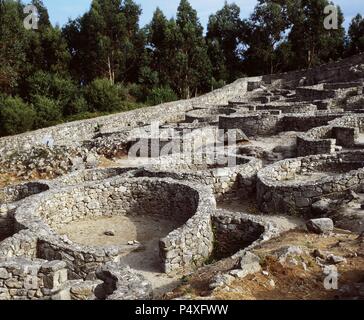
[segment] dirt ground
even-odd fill
[[[159,240],[167,235],[172,231],[180,226],[178,222],[165,219],[155,216],[115,216],[113,217],[102,217],[97,219],[87,220],[72,223],[56,231],[61,235],[65,235],[74,242],[82,245],[95,246],[128,245],[128,241],[138,241],[142,247],[136,250],[131,247],[130,251],[121,257],[121,262],[129,266],[133,269],[145,276],[145,278],[151,282],[154,289],[155,298],[175,288],[179,283],[180,276],[163,274],[160,266],[159,249]],[[116,235],[112,236],[108,236],[103,233],[111,231]]]
[[[134,217],[130,216],[114,216],[112,217],[103,217],[96,219],[74,222],[65,226],[59,230],[57,230],[58,233],[67,235],[72,241],[83,245],[94,246],[127,245],[129,241],[133,241],[135,240],[143,244],[153,240],[155,238],[161,238],[165,236],[174,229],[175,225],[172,224],[170,220],[165,220],[159,217],[147,216],[138,216]],[[107,231],[113,231],[116,236],[108,236],[103,233]]]
[[[209,285],[214,275],[220,272],[225,272],[234,268],[234,262],[228,259],[203,268],[196,273],[184,279],[184,283],[174,291],[164,296],[165,300],[182,297],[193,299],[242,300],[265,300],[322,299],[326,300],[355,298],[356,294],[353,284],[364,282],[364,242],[358,240],[358,235],[338,232],[331,236],[321,236],[297,230],[285,233],[279,238],[267,242],[253,252],[261,258],[261,264],[264,272],[259,272],[242,279],[237,279],[230,285],[211,291]],[[347,263],[337,265],[339,274],[338,283],[338,290],[325,290],[324,285],[324,273],[311,254],[316,248],[325,251],[347,258]],[[279,262],[271,253],[275,250],[287,245],[292,246],[299,246],[306,249],[308,253],[294,258],[298,261],[297,265]],[[349,293],[344,293],[339,290],[349,286]]]
[[[218,209],[222,209],[227,210],[231,212],[235,212],[239,213],[243,212],[249,214],[258,216],[262,219],[268,222],[272,223],[277,227],[280,232],[285,232],[296,228],[301,226],[305,224],[305,220],[301,217],[280,215],[269,215],[261,213],[257,207],[255,199],[245,199],[243,200],[233,200],[224,202],[217,205]]]

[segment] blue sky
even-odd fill
[[[88,10],[91,0],[43,0],[49,11],[50,17],[53,24],[59,23],[61,26],[67,22],[69,17],[75,18]],[[143,26],[150,21],[156,7],[159,6],[169,18],[174,16],[179,3],[179,0],[135,0],[142,6],[143,12],[141,19],[141,26]],[[215,12],[223,6],[225,0],[190,0],[191,4],[198,12],[202,24],[206,27],[209,15]],[[345,24],[346,28],[349,24],[351,19],[358,13],[364,14],[364,4],[363,0],[334,0],[335,4],[340,5],[345,15],[346,20]],[[241,10],[241,15],[243,18],[248,17],[251,12],[252,12],[257,0],[236,0],[227,2],[234,2],[240,6]]]

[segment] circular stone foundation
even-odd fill
[[[162,271],[168,272],[185,267],[193,263],[202,263],[212,250],[213,237],[211,223],[211,216],[216,205],[213,196],[207,188],[189,183],[167,179],[133,178],[114,177],[109,179],[56,189],[39,195],[31,201],[22,203],[15,212],[16,229],[26,229],[38,236],[37,257],[48,260],[63,260],[67,263],[71,278],[86,278],[91,276],[100,265],[110,261],[120,261],[123,256],[131,255],[134,250],[149,248],[155,257],[161,257],[159,264]],[[115,239],[105,239],[105,232],[114,234]],[[59,232],[68,234],[68,237],[62,236]]]
[[[65,186],[69,186],[82,184],[88,182],[99,181],[107,179],[118,176],[124,175],[136,169],[137,168],[130,168],[114,167],[116,168],[94,169],[79,171],[69,174],[52,181],[52,183],[59,187]]]
[[[155,177],[163,178],[168,177],[178,180],[193,181],[208,186],[214,194],[217,200],[227,200],[230,198],[244,198],[252,195],[255,191],[255,184],[257,171],[262,168],[262,162],[258,159],[231,154],[216,153],[197,154],[192,157],[179,154],[167,157],[162,157],[136,174],[140,176]]]
[[[49,186],[47,183],[37,182],[28,182],[30,183],[25,183],[17,185],[5,187],[5,188],[0,189],[0,204],[3,203],[7,203],[16,202],[26,198],[32,195],[38,194],[43,192],[49,190]]]
[[[225,116],[233,114],[237,112],[237,109],[227,107],[219,106],[217,107],[213,107],[206,109],[196,109],[186,113],[186,118],[185,116],[186,122],[192,123],[196,121],[200,122],[209,123],[216,123],[218,122],[221,115],[225,115]]]
[[[318,155],[286,160],[278,162],[261,170],[258,174],[257,193],[257,198],[261,211],[268,213],[274,213],[307,214],[311,212],[311,205],[322,196],[340,194],[348,190],[356,190],[360,185],[364,183],[364,151],[354,151],[352,152],[343,152],[331,155]]]

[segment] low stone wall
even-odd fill
[[[26,179],[37,177],[44,178],[54,178],[70,172],[72,171],[96,167],[99,162],[99,157],[96,153],[78,145],[72,146],[61,146],[47,147],[35,146],[32,148],[24,150],[21,152],[15,149],[13,151],[0,155],[0,174],[9,174]]]
[[[336,98],[336,94],[335,90],[325,90],[322,84],[318,85],[317,85],[309,87],[298,87],[296,90],[297,99],[303,101],[323,100],[328,99],[334,99]]]
[[[313,104],[297,102],[278,102],[276,103],[271,103],[259,105],[259,104],[251,106],[248,107],[252,111],[277,110],[281,110],[283,114],[296,113],[313,113],[317,110],[317,106]]]
[[[255,114],[243,115],[221,116],[219,119],[219,128],[225,130],[236,129],[240,129],[248,136],[266,136],[273,135],[277,133],[277,126],[280,121],[281,117],[280,115],[272,115],[268,112],[263,112]]]
[[[330,99],[342,99],[346,97],[352,93],[362,93],[362,88],[357,87],[349,85],[347,86],[343,85],[340,87],[342,85],[328,84],[319,84],[314,86],[306,87],[300,87],[296,88],[296,95],[298,100],[303,101],[325,100]]]
[[[37,257],[49,260],[63,260],[67,263],[71,279],[85,279],[93,274],[98,267],[107,262],[117,260],[120,255],[126,252],[126,246],[98,248],[77,245],[55,233],[52,228],[56,229],[74,221],[96,217],[117,215],[140,214],[152,214],[179,221],[181,226],[187,221],[188,226],[183,227],[173,232],[167,239],[178,239],[165,246],[161,252],[163,268],[168,272],[192,264],[186,257],[192,255],[195,264],[200,263],[212,249],[210,216],[216,205],[215,199],[208,189],[202,186],[196,187],[192,184],[166,179],[131,178],[116,177],[101,181],[87,183],[83,185],[60,188],[36,196],[30,201],[25,200],[15,211],[16,230],[26,229],[37,235]],[[170,258],[169,251],[183,257],[178,261]]]
[[[89,150],[99,155],[101,155],[109,159],[126,155],[128,151],[129,144],[128,140],[131,134],[132,134],[132,130],[123,130],[119,132],[101,134],[97,134],[92,140],[85,141],[81,144]]]
[[[14,234],[15,227],[14,224],[15,223],[11,208],[9,208],[9,206],[5,204],[1,205],[0,206],[0,242],[10,236]]]
[[[351,82],[333,83],[325,83],[322,87],[326,90],[333,90],[344,89],[348,89],[353,88],[351,89],[359,88],[363,87],[363,83],[362,81],[359,81],[355,82]]]
[[[215,240],[214,253],[215,255],[219,253],[223,256],[231,256],[232,261],[240,262],[240,258],[248,251],[252,250],[263,243],[280,235],[281,233],[280,229],[276,223],[272,221],[269,221],[269,217],[250,214],[242,212],[235,212],[219,209],[214,212],[213,219],[214,234]],[[213,255],[212,258],[216,258]]]
[[[197,182],[197,183],[208,186],[212,191],[218,201],[225,201],[234,198],[247,198],[255,194],[256,176],[258,170],[262,168],[262,161],[251,157],[246,157],[230,154],[217,154],[210,158],[211,155],[202,154],[201,157],[192,158],[181,154],[176,156],[163,157],[141,170],[136,174],[140,176],[164,178],[169,177],[176,180]]]
[[[58,187],[76,185],[82,184],[88,182],[99,181],[111,178],[113,177],[127,175],[137,168],[126,168],[114,167],[116,168],[95,169],[85,170],[79,171],[69,174],[48,182],[47,183],[53,187]]]
[[[323,114],[314,113],[316,114],[285,114],[281,121],[280,120],[278,131],[290,131],[305,132],[309,130],[317,127],[326,125],[331,121],[337,118],[342,116],[342,114],[327,114],[321,115]]]
[[[67,274],[66,263],[59,261],[54,261],[50,262],[38,259],[34,260],[29,260],[21,258],[17,258],[3,262],[0,262],[0,300],[21,300],[50,299],[59,292],[67,281]]]
[[[236,113],[236,109],[225,107],[220,106],[216,107],[212,107],[207,109],[199,109],[193,110],[185,114],[185,121],[188,123],[192,123],[196,121],[200,122],[211,123],[217,123],[220,115],[230,115]],[[248,110],[250,109],[246,109],[244,110]]]
[[[215,239],[215,244],[213,256],[218,259],[228,258],[240,251],[250,246],[254,243],[259,240],[265,231],[265,225],[260,222],[251,219],[248,215],[239,213],[237,214],[227,213],[220,210],[213,215],[213,223]]]
[[[40,259],[12,258],[0,263],[0,300],[149,300],[153,297],[151,284],[142,276],[125,267],[115,263],[108,263],[100,267],[97,271],[97,278],[101,280],[73,281],[68,280],[67,267],[65,261],[47,261]]]
[[[38,235],[28,230],[22,230],[10,236],[1,242],[0,243],[0,260],[9,258],[20,257],[36,258],[37,254],[37,247]]]
[[[183,153],[193,154],[202,147],[205,147],[210,144],[220,142],[219,129],[215,126],[209,126],[195,129],[176,130],[171,128],[169,129],[163,129],[163,131],[154,133],[154,134],[147,132],[135,138],[130,142],[131,146],[128,152],[130,157],[144,157],[157,158],[162,156]]]
[[[317,127],[326,125],[336,119],[341,118],[346,114],[342,113],[320,112],[319,111],[299,114],[281,114],[281,110],[276,110],[279,114],[274,114],[274,110],[259,111],[248,114],[234,114],[230,116],[220,116],[219,121],[219,128],[224,130],[235,129],[239,129],[249,136],[267,136],[276,134],[285,131],[293,131],[304,132],[308,130],[317,128]]]
[[[107,263],[98,269],[96,274],[97,278],[103,281],[103,285],[99,286],[99,290],[105,295],[97,298],[99,299],[112,300],[149,300],[153,298],[152,286],[143,276],[133,271],[129,268],[123,267],[115,263]]]
[[[297,136],[297,155],[300,156],[312,155],[321,154],[329,154],[335,152],[336,140],[331,138],[332,136],[332,126],[324,126],[322,127],[314,128],[307,133],[303,134]]]
[[[359,110],[364,108],[364,96],[363,94],[348,98],[347,100],[345,109],[348,111],[353,110]]]
[[[329,154],[335,152],[336,145],[349,148],[355,146],[355,140],[358,136],[359,133],[364,131],[364,117],[359,114],[347,115],[349,114],[344,114],[340,117],[328,122],[328,125],[314,128],[305,133],[298,135],[297,140],[297,151],[299,156],[303,156],[321,154]]]
[[[348,81],[352,82],[357,79],[360,80],[364,77],[364,71],[362,67],[364,56],[364,54],[360,54],[334,62],[332,62],[308,69],[299,70],[291,72],[282,73],[274,75],[264,76],[262,80],[266,82],[272,82],[276,87],[287,88],[295,88],[299,85],[311,85],[325,81],[334,83]]]
[[[25,183],[17,185],[11,186],[6,187],[2,189],[0,189],[0,203],[7,203],[16,202],[21,200],[32,195],[40,193],[49,190],[49,186],[45,183],[37,182],[28,182],[30,183]]]
[[[266,213],[308,214],[311,212],[311,205],[319,198],[323,196],[341,193],[350,190],[356,190],[364,181],[364,151],[353,151],[351,152],[344,152],[331,155],[318,155],[285,160],[276,163],[263,169],[258,173],[257,196],[257,201],[261,210]],[[300,179],[300,175],[310,174],[316,172],[323,172],[324,177],[307,181]],[[335,175],[328,174],[335,171]]]
[[[250,92],[260,88],[264,83],[263,81],[249,81],[247,85],[247,91]]]
[[[202,96],[188,100],[184,100],[162,104],[154,107],[148,107],[112,115],[81,121],[77,121],[35,131],[10,137],[0,138],[0,154],[3,155],[10,151],[17,150],[22,151],[33,148],[35,146],[45,146],[46,141],[51,141],[55,145],[73,145],[76,143],[91,139],[98,133],[98,128],[101,128],[102,133],[108,133],[117,132],[123,129],[128,129],[140,126],[143,124],[149,124],[153,121],[158,121],[162,124],[168,122],[178,122],[183,120],[186,112],[198,107],[199,105],[214,104],[223,104],[229,102],[227,101],[240,93],[247,92],[247,84],[251,81],[260,81],[263,77],[252,77],[240,79],[220,89],[215,90]]]

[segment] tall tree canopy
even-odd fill
[[[28,44],[27,31],[23,26],[23,7],[20,2],[10,0],[0,1],[0,83],[0,91],[4,93],[11,93],[15,91],[21,78],[23,71],[26,67],[26,51]]]
[[[359,53],[364,51],[364,18],[359,14],[352,20],[347,36],[343,27],[343,13],[328,0],[258,0],[253,12],[248,19],[241,20],[239,6],[226,1],[221,9],[210,16],[205,36],[197,13],[187,0],[180,0],[175,18],[168,19],[158,7],[150,23],[143,28],[139,26],[141,7],[133,0],[92,0],[89,10],[81,16],[68,22],[61,30],[59,26],[52,26],[47,9],[41,0],[26,1],[36,5],[38,14],[38,29],[27,30],[23,23],[28,14],[24,12],[25,3],[20,0],[0,0],[0,135],[11,134],[41,127],[64,121],[97,115],[101,112],[125,111],[140,106],[138,103],[152,104],[192,97],[221,86],[245,75],[259,75],[306,68]],[[328,7],[337,9],[338,28],[330,29],[325,28]]]
[[[214,78],[221,79],[228,81],[234,80],[242,74],[238,71],[241,70],[241,60],[239,54],[239,46],[242,29],[242,21],[240,17],[240,8],[235,4],[228,4],[226,1],[223,8],[210,16],[207,28],[207,33],[206,37],[209,45],[209,54],[212,64],[218,67],[214,69]]]
[[[73,58],[72,66],[77,65],[78,72],[80,76],[80,80],[89,82],[96,78],[107,77],[112,84],[118,81],[136,81],[141,55],[144,49],[144,37],[139,28],[139,19],[141,12],[141,8],[131,0],[93,0],[89,11],[80,18],[75,21],[70,21],[63,30],[64,35],[68,42],[70,52]]]
[[[150,23],[146,28],[147,40],[147,48],[149,51],[150,58],[149,65],[144,68],[148,69],[147,73],[152,74],[151,79],[149,82],[164,86],[169,84],[169,77],[172,72],[172,70],[169,62],[174,58],[174,49],[175,25],[174,21],[168,21],[166,17],[158,7],[153,15],[152,21]]]
[[[358,14],[357,16],[352,19],[349,29],[348,34],[348,40],[349,42],[348,47],[348,51],[349,55],[356,54],[362,52],[364,52],[364,20],[362,16],[363,15]]]
[[[285,40],[285,33],[289,27],[289,24],[287,14],[287,1],[259,0],[249,20],[245,20],[243,30],[244,28],[243,40],[247,48],[245,54],[245,64],[249,74],[255,71],[256,74],[269,73],[273,73],[277,71],[276,65],[278,64],[277,57],[277,47]]]
[[[181,0],[177,10],[177,18],[174,27],[172,21],[172,29],[175,28],[175,36],[174,40],[176,51],[174,60],[169,62],[173,65],[175,71],[171,78],[173,86],[181,97],[188,98],[193,94],[197,94],[199,90],[203,90],[208,88],[211,78],[211,63],[208,56],[206,42],[203,36],[203,28],[197,16],[197,12],[191,6],[187,0]]]
[[[289,18],[292,25],[292,29],[288,36],[288,40],[294,53],[293,59],[290,63],[293,68],[307,68],[325,62],[338,59],[343,54],[344,46],[345,30],[343,26],[344,18],[340,7],[337,7],[338,17],[338,29],[333,29],[329,30],[325,29],[324,23],[326,16],[324,13],[326,7],[333,4],[327,0],[294,0],[289,8]]]

